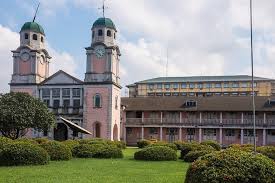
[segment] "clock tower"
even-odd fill
[[[93,132],[93,137],[103,138],[113,140],[120,140],[120,92],[121,88],[120,84],[119,65],[120,50],[116,43],[117,30],[112,20],[104,17],[96,20],[93,25],[91,31],[91,45],[86,48],[86,56],[87,54],[85,79],[84,94],[85,99],[84,104],[84,125],[89,131]]]
[[[43,29],[38,23],[34,22],[26,22],[22,27],[20,33],[20,45],[17,49],[12,51],[13,55],[13,72],[11,81],[10,85],[11,87],[11,91],[24,91],[34,95],[31,91],[32,89],[34,92],[34,87],[41,82],[46,79],[49,75],[49,61],[51,58],[45,48],[45,34]]]

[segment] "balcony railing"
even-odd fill
[[[236,127],[234,126],[241,127],[246,127],[253,126],[253,120],[251,119],[208,119],[190,118],[182,118],[180,121],[180,118],[142,118],[127,118],[126,121],[126,125],[168,125],[189,126],[216,126],[231,127],[229,126]],[[269,119],[265,121],[263,120],[265,119],[256,119],[256,126],[259,127],[275,127],[275,119]]]
[[[83,113],[83,108],[81,107],[61,107],[57,108],[50,108],[48,109],[54,113],[54,114],[59,115],[82,115]]]

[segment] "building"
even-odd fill
[[[26,22],[22,27],[20,33],[20,45],[16,50],[12,51],[13,55],[13,72],[10,84],[10,90],[14,92],[25,92],[35,97],[39,98],[46,103],[50,110],[54,112],[57,116],[57,124],[55,128],[45,132],[38,132],[32,129],[28,133],[28,137],[39,137],[43,136],[58,140],[65,140],[73,137],[84,138],[99,137],[114,140],[119,140],[120,134],[120,88],[119,63],[120,51],[116,41],[116,36],[117,30],[111,19],[103,17],[96,20],[91,29],[91,43],[86,49],[87,60],[85,77],[84,81],[78,79],[63,71],[59,71],[49,77],[50,63],[51,58],[45,46],[46,35],[42,26],[35,22]],[[69,128],[69,125],[60,120],[59,115],[75,123],[78,128],[82,127],[92,133],[92,135],[84,135],[76,133],[75,129]]]
[[[233,76],[204,76],[182,77],[163,77],[155,78],[137,82],[133,84],[127,86],[129,89],[129,96],[132,97],[157,96],[191,96],[189,97],[198,96],[246,96],[251,95],[252,91],[251,84],[251,76],[243,75],[235,75]],[[255,89],[255,95],[260,96],[275,96],[275,80],[266,78],[258,77],[254,77],[255,81],[254,85]]]

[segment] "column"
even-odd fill
[[[126,134],[127,136],[127,130],[125,126],[124,128],[123,135],[123,139],[125,143],[127,143],[127,139],[125,138],[127,138]]]
[[[266,124],[266,113],[264,113],[264,119],[263,123]]]
[[[199,128],[199,141],[201,144],[202,140],[202,128]]]
[[[50,90],[50,104],[49,104],[51,108],[53,105],[53,100],[52,91],[52,87]]]
[[[241,145],[245,144],[244,143],[244,131],[245,130],[241,129]]]
[[[142,127],[141,130],[141,138],[143,141],[144,137],[144,127]]]
[[[182,123],[182,112],[180,112],[180,123]]]
[[[263,129],[263,144],[261,145],[265,146],[266,144],[266,129]]]
[[[142,124],[144,121],[144,112],[142,112]]]
[[[243,116],[244,117],[243,112],[242,111],[241,116],[241,124],[243,124],[244,120]]]
[[[223,143],[223,129],[221,127],[219,130],[219,142],[221,146]]]
[[[160,119],[162,124],[163,120],[163,112],[161,112],[161,118]]]
[[[222,120],[223,116],[222,118],[222,112],[220,112],[220,124],[222,124]]]
[[[182,141],[182,128],[180,126],[179,131],[179,141]]]
[[[73,106],[73,90],[74,89],[70,88],[70,106]]]
[[[163,134],[162,136],[163,131],[163,127],[160,127],[160,141],[162,141],[163,137],[162,138]]]
[[[202,113],[200,112],[199,121],[200,125],[202,122]]]

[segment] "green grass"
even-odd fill
[[[186,171],[189,165],[180,160],[176,161],[157,162],[137,161],[133,159],[133,154],[137,149],[129,148],[124,151],[124,159],[73,159],[69,161],[50,162],[50,165],[38,166],[5,167],[0,167],[0,182],[7,183],[76,183],[118,183],[150,183],[148,182],[157,183],[182,183],[184,179]]]

